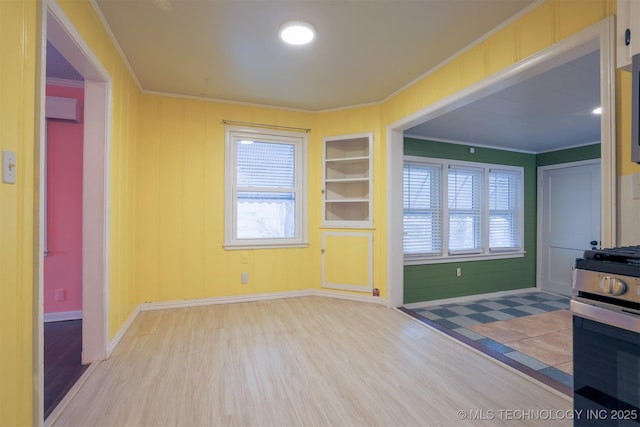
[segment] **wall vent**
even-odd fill
[[[51,119],[68,120],[80,123],[82,122],[82,116],[81,105],[76,98],[67,98],[50,96],[46,96],[45,113],[46,118]]]

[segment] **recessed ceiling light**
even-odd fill
[[[309,43],[315,39],[315,29],[308,23],[301,21],[291,21],[284,24],[280,29],[279,36],[285,43],[295,45],[304,45]]]
[[[602,114],[602,107],[598,107],[596,108],[592,111],[592,115],[593,114],[599,115]]]

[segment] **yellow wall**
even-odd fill
[[[315,289],[321,288],[321,193],[322,137],[367,132],[374,132],[374,170],[382,169],[383,155],[379,125],[379,107],[365,107],[330,113],[314,114],[240,105],[216,103],[143,94],[138,117],[140,125],[137,156],[136,287],[140,302],[152,302]],[[312,129],[308,136],[308,195],[309,247],[288,249],[224,250],[224,127],[222,120],[263,123]],[[384,201],[383,186],[376,186],[374,213],[378,227],[384,225]],[[383,283],[386,272],[383,266],[374,270],[374,283]],[[240,284],[242,271],[248,272],[249,284]],[[385,257],[384,246],[380,245],[375,257]]]
[[[137,160],[136,259],[136,289],[140,303],[299,290],[317,286],[317,275],[309,273],[315,268],[313,252],[320,254],[316,237],[310,235],[310,247],[269,250],[224,250],[224,127],[222,120],[247,121],[313,129],[309,136],[309,152],[316,152],[315,147],[319,142],[314,115],[266,108],[215,103],[144,94],[139,106],[139,132]],[[318,159],[309,155],[309,168],[313,171],[308,182],[311,187],[320,188]],[[310,197],[309,208],[312,218],[319,209],[318,201]],[[248,272],[249,284],[240,285],[240,279],[242,271]],[[240,263],[245,257],[247,264]]]
[[[0,149],[16,152],[17,168],[17,179],[14,185],[0,183],[0,426],[30,425],[32,417],[32,386],[33,290],[33,263],[34,191],[34,151],[35,67],[37,39],[37,11],[35,2],[11,1],[0,1]]]
[[[247,106],[215,103],[141,94],[87,0],[66,0],[58,2],[113,79],[113,122],[111,130],[110,291],[109,330],[112,337],[139,303],[315,288],[320,288],[321,154],[322,137],[363,132],[374,132],[374,285],[386,293],[386,126],[502,69],[616,12],[614,0],[551,0],[383,104],[315,114]],[[37,13],[35,0],[0,0],[0,100],[0,148],[15,150],[18,156],[18,183],[14,186],[0,184],[0,342],[0,425],[32,425],[33,276],[34,156],[34,116]],[[224,134],[221,119],[269,123],[309,128],[309,248],[253,251],[223,251]],[[619,172],[625,175],[639,170],[624,157],[629,136],[619,132]],[[240,272],[249,270],[250,284],[239,285]],[[622,93],[617,104],[626,112],[626,101]],[[241,265],[241,256],[247,256],[248,265]],[[628,120],[619,109],[620,121]],[[619,76],[623,92],[625,76]]]

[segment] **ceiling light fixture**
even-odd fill
[[[313,41],[315,37],[315,30],[313,26],[308,23],[301,21],[291,21],[284,24],[280,29],[279,36],[285,43],[293,45],[304,45]]]
[[[602,114],[602,107],[599,107],[595,108],[592,112],[592,114],[598,115]]]

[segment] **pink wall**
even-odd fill
[[[48,255],[44,257],[44,314],[82,310],[82,195],[83,123],[51,119],[47,123],[47,243]],[[83,104],[84,89],[47,85],[46,95],[77,99]],[[56,293],[64,295],[62,301],[56,301]]]

